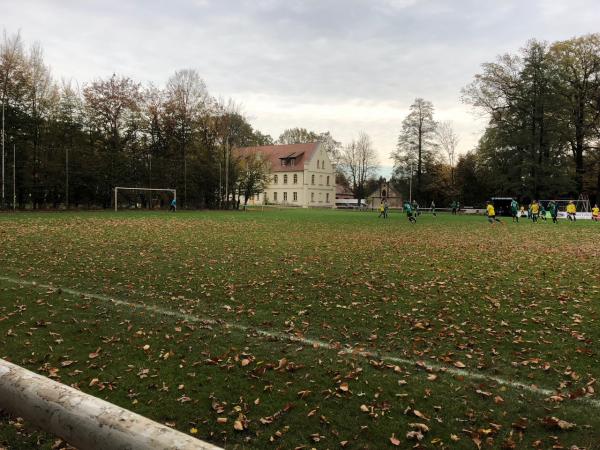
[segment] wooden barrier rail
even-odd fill
[[[0,358],[0,409],[22,418],[44,431],[59,437],[80,450],[147,450],[220,450],[217,447],[150,420],[142,416],[34,373]]]

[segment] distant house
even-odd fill
[[[339,199],[353,199],[354,195],[352,191],[347,187],[343,185],[336,185],[336,200]]]
[[[233,151],[239,156],[251,154],[259,154],[269,162],[271,174],[270,182],[264,192],[248,200],[248,204],[274,204],[288,206],[311,207],[334,207],[336,190],[335,181],[335,171],[324,147],[319,143],[280,145],[238,148]]]
[[[384,178],[377,188],[367,196],[367,203],[370,208],[377,208],[383,201],[387,201],[389,207],[394,208],[401,208],[403,205],[403,200],[402,193],[397,192]]]

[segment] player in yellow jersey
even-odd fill
[[[572,221],[576,221],[576,207],[573,201],[569,201],[569,203],[567,206],[567,216],[568,220]]]
[[[592,209],[592,220],[597,222],[600,221],[600,209],[596,203]]]
[[[501,223],[501,222],[496,216],[495,209],[492,202],[488,201],[487,203],[486,212],[488,219],[488,220],[491,224],[495,224],[495,222],[497,222]]]
[[[536,201],[538,200],[533,200],[531,207],[532,219],[534,223],[538,222],[539,216],[540,207],[538,202]]]

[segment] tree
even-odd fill
[[[126,77],[119,77],[114,73],[109,79],[105,80],[100,79],[85,87],[83,92],[88,123],[92,133],[99,141],[103,147],[102,170],[105,174],[102,186],[104,206],[109,207],[112,197],[111,193],[118,180],[124,177],[127,168],[125,150],[136,137],[136,116],[139,112],[142,96],[139,84]]]
[[[205,83],[194,69],[185,69],[176,72],[167,82],[166,95],[166,110],[170,120],[181,158],[183,177],[183,207],[186,207],[188,198],[187,194],[188,182],[188,148],[193,138],[194,125],[207,110],[209,98]]]
[[[561,128],[565,140],[569,143],[575,163],[575,180],[577,193],[584,192],[584,177],[586,170],[584,159],[585,153],[592,148],[592,141],[596,138],[594,130],[600,119],[600,110],[596,101],[600,96],[600,34],[591,34],[581,37],[554,43],[549,51],[553,64],[553,69],[556,75],[556,91],[560,98],[558,117],[564,122]]]
[[[258,194],[262,193],[269,182],[270,174],[270,163],[258,153],[250,153],[241,157],[238,162],[238,178],[237,182],[238,186],[238,209],[239,207],[239,199],[243,194],[244,200],[244,208],[247,204],[249,199]]]
[[[357,140],[354,140],[342,149],[340,160],[340,165],[351,185],[351,189],[358,200],[359,206],[362,200],[365,196],[366,184],[369,179],[374,176],[377,168],[377,158],[369,136],[365,132],[360,132]]]
[[[279,137],[277,141],[278,144],[287,144],[285,145],[293,144],[308,143],[315,142],[319,141],[319,134],[308,130],[304,128],[291,128],[283,131]]]
[[[521,50],[520,55],[503,55],[494,63],[484,63],[482,73],[475,76],[475,80],[463,90],[463,99],[488,116],[489,124],[476,151],[481,154],[481,160],[494,174],[496,188],[508,195],[516,195],[531,198],[551,195],[557,185],[565,187],[564,178],[568,175],[562,159],[566,149],[557,106],[558,90],[562,89],[556,78],[547,44],[532,40]]]
[[[410,107],[410,111],[402,123],[402,130],[398,138],[397,150],[391,155],[394,160],[395,170],[399,172],[412,164],[416,164],[416,173],[417,177],[416,190],[418,195],[422,188],[424,161],[434,159],[436,150],[435,137],[436,123],[433,118],[434,108],[432,103],[421,98],[417,98]]]
[[[454,171],[456,154],[456,150],[460,139],[453,129],[452,122],[448,121],[440,122],[436,128],[436,134],[439,148],[445,153],[448,159],[448,163],[450,168],[450,177],[451,185],[454,186]]]

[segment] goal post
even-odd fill
[[[115,213],[118,209],[118,195],[119,191],[125,191],[132,192],[130,191],[147,192],[165,192],[173,194],[173,198],[176,202],[177,196],[176,189],[164,188],[151,188],[129,187],[123,187],[119,186],[114,188],[114,207]]]

